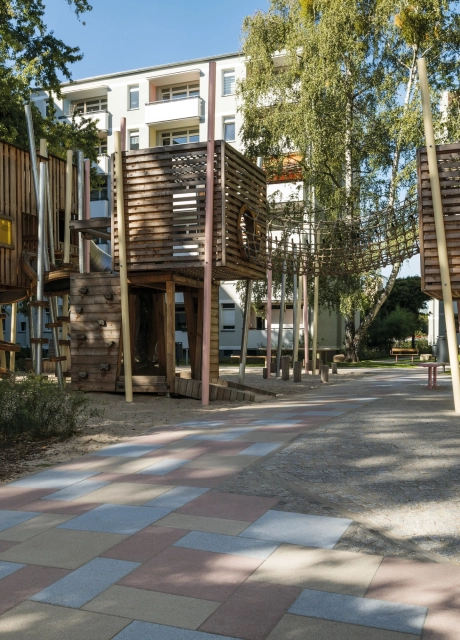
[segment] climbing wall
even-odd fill
[[[71,342],[71,380],[73,389],[89,391],[116,391],[116,387],[121,365],[121,305],[119,276],[114,274],[96,273],[92,274],[76,274],[71,277],[70,298]]]

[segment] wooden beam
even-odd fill
[[[108,229],[111,225],[111,218],[107,217],[101,217],[97,218],[78,220],[72,220],[70,223],[70,229],[78,231],[85,231],[91,229]]]
[[[175,369],[176,365],[175,350],[175,286],[174,282],[167,282],[166,285],[166,372],[167,382],[170,393],[173,393],[175,388]]]

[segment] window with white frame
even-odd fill
[[[164,146],[173,145],[183,144],[195,142],[199,142],[199,129],[184,129],[182,130],[173,131],[167,132],[162,132],[160,146]]]
[[[225,141],[230,142],[234,142],[236,138],[235,116],[228,116],[223,118],[223,136]]]
[[[221,305],[222,331],[235,331],[235,303],[222,303]]]
[[[131,110],[135,109],[139,109],[139,86],[132,86],[130,87],[129,88],[129,109]]]
[[[108,200],[108,175],[98,175],[99,184],[98,188],[90,190],[90,200],[93,201]]]
[[[103,111],[107,111],[107,96],[101,96],[103,97],[92,98],[72,103],[71,108],[71,115],[84,115],[97,112]]]
[[[161,100],[165,101],[170,100],[187,99],[185,98],[198,97],[199,95],[199,82],[169,87],[161,88]]]
[[[139,145],[139,131],[131,131],[129,134],[129,149],[132,150],[137,150],[140,148]]]
[[[223,96],[233,95],[235,92],[235,69],[230,69],[232,70],[227,70],[223,71],[222,81],[223,89]]]

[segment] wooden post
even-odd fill
[[[84,219],[89,220],[91,216],[90,213],[90,194],[91,190],[90,181],[90,164],[91,164],[89,159],[85,159],[84,164]],[[91,270],[90,261],[90,240],[84,240],[84,271],[89,274]],[[113,246],[112,249],[113,252]]]
[[[243,326],[241,346],[241,352],[239,372],[239,384],[244,384],[246,363],[248,344],[248,337],[250,320],[251,304],[253,281],[251,280],[247,280],[246,285],[246,291],[244,311],[243,322]]]
[[[157,348],[158,352],[158,356],[160,375],[166,375],[166,337],[165,322],[166,318],[165,301],[165,296],[162,292],[158,294],[154,294],[154,308],[156,323]]]
[[[184,292],[184,302],[186,321],[190,361],[191,375],[192,379],[196,379],[196,319],[193,294],[190,292]]]
[[[126,151],[126,142],[127,134],[126,121],[126,117],[121,117],[120,120],[120,125],[121,145],[121,152]]]
[[[10,337],[10,343],[16,343],[17,333],[17,303],[12,303],[11,308],[11,314]],[[11,350],[10,355],[10,365],[9,367],[11,371],[15,371],[15,352]]]
[[[6,369],[6,355],[5,351],[1,350],[0,351],[0,367]],[[0,317],[0,340],[4,340],[3,319]],[[0,316],[1,316],[2,307],[0,304]]]
[[[329,366],[327,365],[321,365],[321,382],[326,383],[328,382],[329,378]]]
[[[130,329],[129,314],[129,300],[126,246],[125,217],[124,212],[124,197],[121,140],[121,136],[119,131],[115,131],[115,152],[116,192],[117,219],[118,231],[120,276],[121,300],[122,322],[123,348],[124,378],[125,376],[125,393],[126,401],[130,403],[133,402]]]
[[[266,365],[268,372],[267,376],[269,380],[271,378],[272,344],[272,271],[270,267],[267,272],[267,305],[266,312],[267,334],[267,343],[266,351],[267,349]]]
[[[196,324],[196,350],[195,373],[195,380],[202,380],[202,367],[203,345],[203,319],[204,297],[204,293],[203,289],[198,289],[198,302]]]
[[[332,374],[338,374],[338,367],[337,363],[332,362],[331,367]]]
[[[172,281],[166,281],[166,358],[167,380],[169,391],[169,393],[174,393],[175,387],[176,360],[175,353],[175,283]]]
[[[44,270],[45,248],[45,216],[46,194],[46,162],[40,162],[40,167],[39,180],[40,188],[38,214],[37,269],[37,302],[44,302]],[[37,309],[37,337],[39,341],[37,345],[36,362],[35,374],[40,375],[44,372],[42,363],[43,357],[43,350],[41,341],[43,337],[43,332],[44,308],[40,304]]]
[[[281,287],[281,295],[279,317],[278,345],[277,350],[277,362],[276,377],[279,377],[281,365],[282,345],[283,336],[284,318],[285,295],[286,281],[286,261],[284,261],[283,264],[282,280]]]
[[[309,348],[309,324],[308,301],[308,286],[307,275],[303,275],[303,314],[304,336],[304,354],[305,370],[307,374],[308,372]]]
[[[282,356],[281,360],[282,374],[282,379],[283,381],[287,381],[289,380],[290,360],[290,356]]]
[[[460,372],[458,358],[457,334],[455,324],[448,257],[440,186],[435,141],[432,118],[426,63],[425,58],[419,58],[418,63],[418,69],[420,84],[425,133],[432,199],[434,213],[436,237],[442,287],[448,348],[451,371],[455,413],[460,414]]]
[[[301,382],[302,367],[302,363],[299,361],[294,361],[293,366],[294,382],[299,383],[297,382]]]
[[[77,166],[78,170],[77,195],[77,204],[78,220],[83,220],[84,216],[84,159],[82,151],[78,151],[77,154],[78,162]],[[79,261],[79,269],[80,273],[84,273],[84,242],[82,233],[78,233]]]
[[[66,176],[65,197],[65,211],[64,234],[63,261],[65,266],[68,266],[70,262],[70,226],[71,216],[72,198],[73,176],[73,150],[67,150]]]
[[[298,276],[296,271],[294,271],[293,278],[293,362],[296,362],[298,359],[299,341],[299,331],[298,320],[299,322],[298,309],[299,304],[298,297]],[[294,245],[293,253],[294,261],[294,269],[296,269],[297,255],[297,249]]]
[[[216,63],[212,60],[209,64],[208,107],[207,119],[208,123],[207,162],[206,189],[205,242],[204,285],[203,330],[202,363],[202,405],[206,407],[209,403],[210,367],[211,345],[212,281],[213,241],[214,193],[214,169],[215,125],[216,73]]]
[[[319,288],[319,276],[315,276],[314,283],[314,298],[313,321],[313,333],[312,356],[312,362],[316,364],[317,358],[317,353],[318,331],[318,326]]]

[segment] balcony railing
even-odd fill
[[[93,111],[86,113],[81,114],[75,113],[70,113],[60,117],[62,119],[71,120],[74,116],[76,122],[79,123],[84,119],[88,119],[94,121],[96,124],[98,131],[103,132],[109,132],[109,114],[107,110],[101,110],[99,111]]]
[[[202,99],[197,96],[193,97],[165,100],[147,103],[145,109],[145,124],[155,124],[178,121],[185,121],[196,122],[200,119],[202,111]]]

